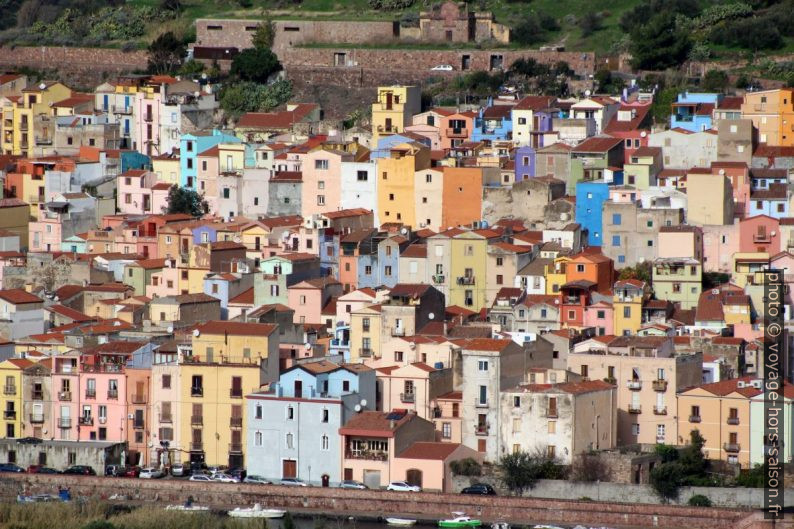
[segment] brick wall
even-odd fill
[[[664,505],[586,502],[562,500],[507,497],[481,497],[434,493],[397,493],[317,488],[294,488],[271,486],[212,484],[184,481],[127,479],[54,475],[7,475],[0,476],[0,494],[9,499],[20,493],[55,493],[60,486],[70,487],[73,496],[89,496],[102,499],[113,493],[127,496],[134,500],[157,501],[161,504],[182,503],[191,495],[200,503],[223,507],[260,503],[264,506],[325,512],[369,514],[375,516],[410,513],[427,518],[448,517],[451,511],[463,511],[486,520],[508,520],[513,523],[544,523],[600,525],[635,527],[653,527],[661,529],[766,529],[749,518],[751,512],[732,509],[698,508]]]

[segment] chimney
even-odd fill
[[[394,420],[390,420],[390,421],[389,425],[391,430],[395,429],[396,423]]]

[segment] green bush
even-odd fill
[[[712,503],[710,499],[706,496],[698,494],[692,496],[688,501],[688,505],[692,506],[701,507],[711,507]]]
[[[451,462],[450,467],[454,475],[469,476],[480,476],[482,473],[482,467],[474,458],[464,458],[466,459],[456,460]]]

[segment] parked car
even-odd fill
[[[124,468],[123,466],[119,465],[106,465],[105,470],[105,476],[110,476],[117,477],[121,474],[120,473]]]
[[[462,494],[483,495],[496,495],[494,488],[488,484],[477,483],[465,488],[461,492]]]
[[[182,477],[190,475],[191,471],[190,466],[182,463],[176,463],[171,466],[171,474],[176,477]]]
[[[141,469],[138,477],[142,479],[155,479],[164,477],[163,471],[153,468],[149,467]]]
[[[192,474],[189,479],[189,481],[209,482],[213,481],[211,477],[209,475],[205,474],[201,474],[195,473],[197,474]]]
[[[25,469],[15,464],[11,463],[6,463],[4,464],[0,464],[0,472],[5,472],[24,473]]]
[[[118,477],[124,477],[137,478],[140,473],[140,467],[132,465],[134,466],[127,466],[119,471]]]
[[[447,64],[443,64],[435,66],[430,70],[433,71],[453,71],[454,69],[455,68],[451,65]]]
[[[281,485],[287,486],[291,486],[308,487],[309,485],[303,481],[299,479],[295,478],[283,478],[280,482]]]
[[[73,465],[63,471],[63,474],[74,475],[85,475],[96,476],[96,472],[92,467],[84,465]]]
[[[412,485],[404,481],[394,481],[389,483],[387,487],[388,492],[389,491],[414,492],[421,492],[421,487],[414,485]]]
[[[247,471],[244,469],[239,468],[235,468],[225,472],[228,474],[238,479],[240,483],[244,480],[247,475]]]
[[[58,470],[48,467],[40,465],[30,465],[27,470],[27,473],[36,474],[56,474],[60,473]]]
[[[265,485],[271,484],[271,482],[267,480],[263,477],[255,475],[247,475],[243,480],[244,483],[262,484]]]
[[[340,483],[340,488],[347,489],[357,489],[361,490],[369,488],[362,483],[354,480],[345,480]]]
[[[212,476],[212,480],[217,482],[226,483],[240,483],[240,479],[229,474],[222,472],[218,472]]]

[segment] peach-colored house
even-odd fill
[[[586,307],[584,313],[584,327],[591,327],[596,329],[596,334],[601,335],[612,335],[614,331],[614,309],[612,303],[605,301],[600,301]]]
[[[137,170],[129,170],[121,174],[117,178],[117,208],[119,212],[126,214],[136,214],[161,213],[161,211],[154,211],[152,207],[152,196],[151,188],[156,182],[156,174],[150,171]]]
[[[342,292],[342,284],[328,276],[323,278],[309,279],[288,287],[288,305],[295,310],[294,323],[320,323],[324,321],[322,310],[326,305],[331,297],[338,297]]]
[[[739,252],[745,253],[751,253],[755,252],[773,255],[777,254],[781,249],[781,237],[779,220],[766,215],[756,215],[758,216],[748,217],[739,221]]]
[[[350,292],[339,297],[336,304],[336,320],[337,324],[342,323],[349,325],[351,313],[363,308],[374,304],[378,302],[376,291],[367,287]]]
[[[748,166],[743,162],[712,162],[711,167],[712,174],[720,174],[726,176],[731,182],[733,190],[734,206],[734,216],[740,218],[744,218],[749,212],[749,204],[751,191],[750,174]]]
[[[722,225],[706,225],[702,226],[703,234],[703,251],[704,255],[703,266],[703,272],[716,272],[731,273],[733,266],[733,255],[739,251],[739,223],[734,224]]]
[[[432,420],[435,407],[435,397],[448,393],[452,390],[452,369],[436,369],[422,362],[415,362],[410,364],[384,367],[377,368],[376,374],[381,391],[380,396],[381,401],[379,409],[405,409],[413,412],[423,419]]]
[[[659,230],[657,237],[657,257],[661,259],[670,258],[690,258],[702,262],[704,255],[704,251],[703,230],[699,227],[682,224],[677,226],[662,226]]]
[[[450,114],[442,118],[439,132],[441,137],[441,149],[445,150],[449,150],[465,142],[469,141],[474,127],[474,120],[477,114],[473,112],[468,111],[464,112]]]
[[[156,214],[166,213],[168,209],[168,196],[172,184],[165,182],[156,182],[151,188],[152,212]]]
[[[338,150],[322,149],[316,149],[304,155],[302,166],[301,213],[304,218],[317,214],[340,209],[341,205],[341,170],[343,161],[354,161],[353,155]]]
[[[439,396],[435,398],[436,406],[433,411],[433,421],[442,442],[462,443],[462,391],[453,391]]]
[[[419,486],[428,491],[457,492],[453,487],[453,475],[449,464],[453,461],[470,458],[482,463],[484,455],[459,443],[439,442],[415,442],[394,459],[391,466],[392,480],[406,481]]]

